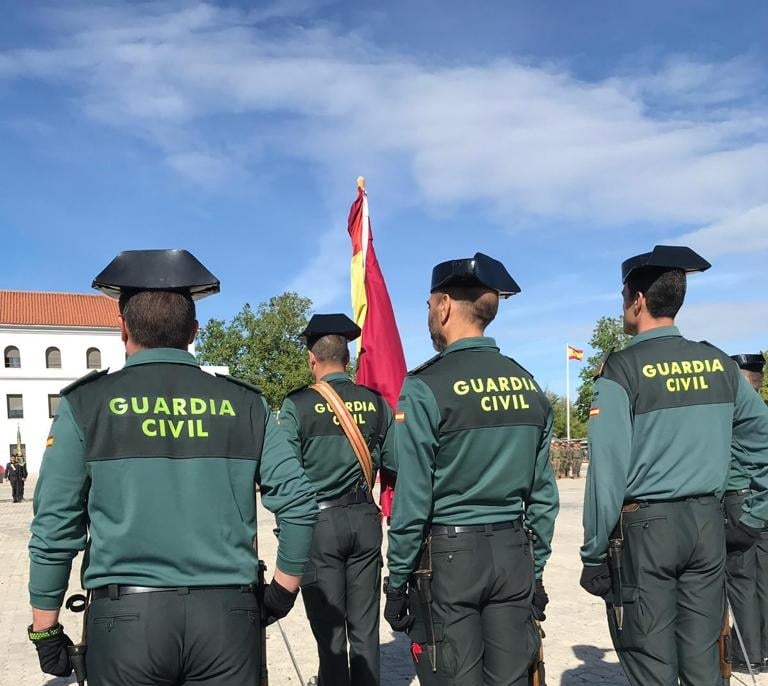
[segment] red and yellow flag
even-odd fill
[[[378,390],[395,411],[403,380],[407,372],[403,350],[389,294],[374,249],[364,179],[359,177],[357,197],[350,208],[348,230],[352,243],[351,286],[353,318],[362,331],[358,346],[356,382]],[[384,474],[382,481],[381,504],[383,513],[389,517],[393,493],[392,485]]]
[[[584,353],[584,349],[578,349],[570,345],[567,345],[567,360],[583,360]]]

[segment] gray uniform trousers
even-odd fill
[[[379,682],[379,615],[381,592],[381,558],[382,528],[378,509],[372,502],[321,509],[314,531],[312,549],[302,580],[302,594],[308,618],[317,643],[319,660],[318,686],[377,686]]]
[[[412,584],[409,593],[410,606],[416,620],[409,634],[412,644],[412,656],[421,686],[527,686],[529,669],[539,649],[540,640],[532,619],[533,565],[527,536],[518,520],[515,527],[492,531],[435,535],[431,537],[432,599],[431,613],[437,647],[437,670],[433,672],[429,651],[429,630],[426,607],[422,604]],[[420,562],[420,568],[429,568],[430,562],[426,551]]]
[[[728,553],[726,561],[727,589],[728,598],[745,646],[750,662],[759,663],[763,656],[761,652],[761,621],[757,590],[757,572],[758,554],[757,545],[747,550]],[[747,488],[743,491],[727,492],[723,500],[725,511],[729,526],[736,526],[742,514],[742,505],[751,492]],[[743,662],[745,657],[734,631],[731,643],[731,659]]]
[[[721,502],[715,496],[701,496],[668,502],[631,504],[636,510],[622,514],[624,545],[622,570],[624,613],[623,631],[618,633],[609,603],[608,613],[611,635],[624,670],[632,686],[671,686],[679,683],[683,686],[721,686],[718,642],[725,610],[725,543]]]

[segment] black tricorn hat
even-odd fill
[[[741,369],[755,372],[762,373],[766,362],[764,356],[761,354],[739,354],[730,356],[738,365]]]
[[[467,258],[451,260],[440,263],[433,268],[430,292],[449,287],[482,287],[496,291],[500,297],[507,298],[522,291],[518,285],[501,262],[479,252],[471,258]]]
[[[304,339],[308,344],[312,341],[324,336],[331,335],[336,335],[345,337],[348,341],[352,341],[358,338],[361,334],[361,329],[346,314],[336,313],[334,314],[316,314],[312,316],[304,330],[300,333],[300,337]]]
[[[711,264],[690,248],[682,246],[668,246],[657,245],[651,252],[645,253],[629,258],[622,263],[622,283],[626,282],[628,277],[634,270],[644,268],[655,268],[663,270],[682,269],[687,273],[691,272],[704,271],[710,268]]]
[[[187,250],[179,249],[167,250],[136,250],[120,252],[93,281],[92,287],[101,291],[110,297],[119,298],[121,294],[151,290],[175,291],[189,294],[194,301],[220,291],[220,281]]]

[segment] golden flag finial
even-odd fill
[[[360,188],[365,189],[365,179],[362,175],[357,178],[357,187]]]

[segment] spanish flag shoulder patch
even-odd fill
[[[405,413],[403,412],[396,412],[394,416],[395,421],[397,422],[401,422],[405,421]]]
[[[54,438],[53,436],[49,436],[46,441],[46,447],[49,447],[53,446],[54,442]]]
[[[594,417],[598,416],[600,412],[600,408],[598,407],[594,407],[590,409],[589,413],[589,417]]]

